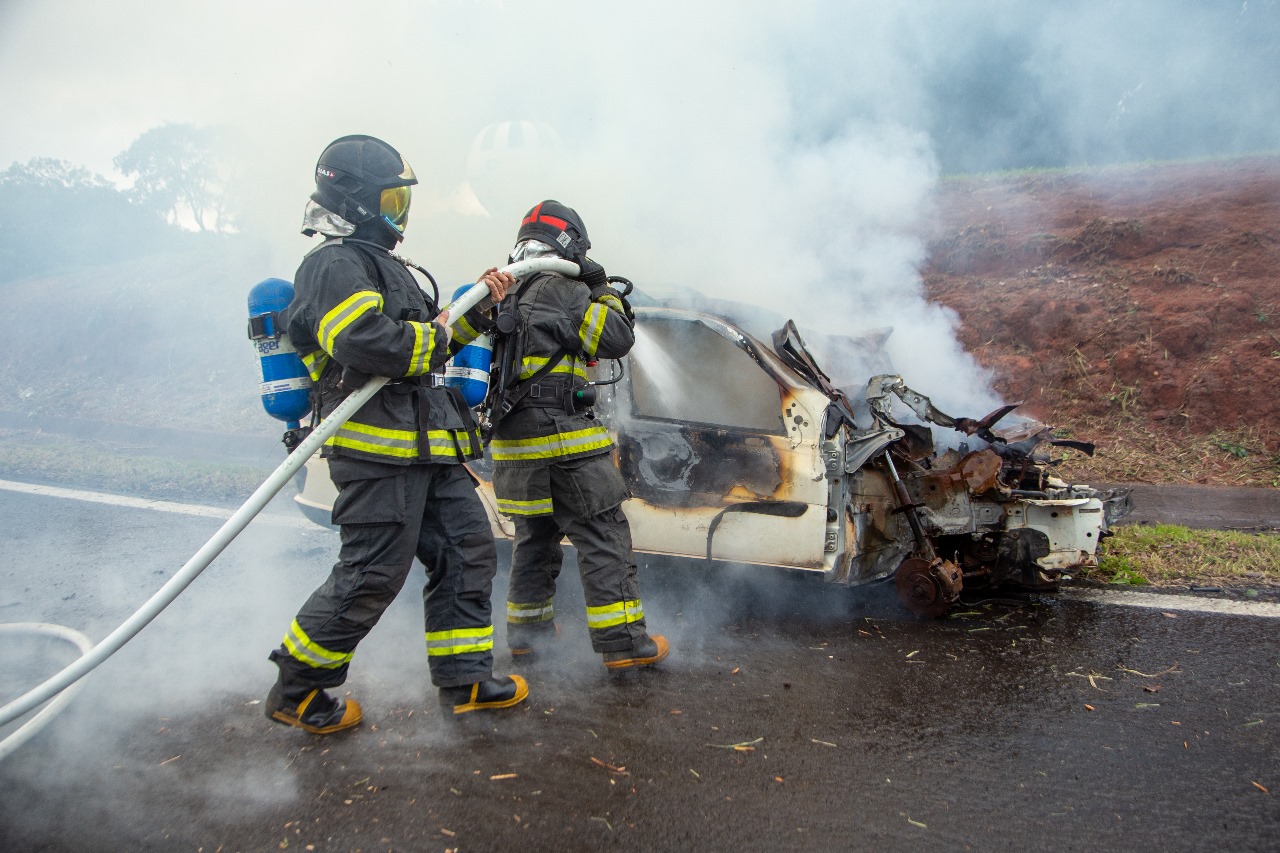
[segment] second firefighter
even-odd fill
[[[551,199],[531,209],[521,223],[510,261],[557,256],[578,264],[583,271],[576,280],[550,272],[532,276],[500,307],[499,326],[506,339],[493,408],[494,423],[490,447],[494,468],[494,487],[500,512],[513,518],[516,530],[508,597],[508,643],[513,655],[527,655],[555,637],[554,591],[563,560],[561,541],[566,535],[576,548],[591,643],[609,669],[651,666],[666,657],[670,648],[664,636],[648,634],[639,588],[629,526],[620,504],[630,495],[612,457],[613,441],[590,407],[587,363],[626,356],[634,342],[633,321],[622,299],[609,285],[603,268],[586,257],[590,244],[583,221],[574,210]]]

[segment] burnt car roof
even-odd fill
[[[798,326],[804,342],[833,385],[845,393],[853,402],[857,411],[865,412],[866,383],[871,376],[896,372],[884,347],[894,331],[892,327],[875,327],[835,333]],[[792,320],[772,309],[752,303],[709,296],[689,286],[676,285],[642,290],[637,288],[627,297],[633,306],[694,311],[740,328],[777,357],[772,345],[773,336]],[[812,384],[802,379],[803,384]]]

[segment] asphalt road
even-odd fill
[[[299,527],[288,505],[272,506],[275,520],[256,521],[158,621],[96,672],[68,710],[0,766],[0,850],[33,850],[635,850],[1275,850],[1280,831],[1280,660],[1275,617],[1116,605],[1067,595],[970,601],[948,620],[920,622],[901,610],[885,587],[847,591],[764,570],[644,569],[643,594],[652,628],[670,636],[674,651],[659,671],[610,676],[589,652],[573,565],[562,579],[558,605],[564,632],[556,654],[526,669],[532,698],[516,709],[476,719],[444,719],[427,682],[414,580],[358,652],[348,688],[366,707],[366,725],[350,733],[322,739],[266,722],[259,703],[274,675],[265,656],[334,557],[334,533]],[[151,594],[219,526],[217,519],[0,490],[0,622],[56,622],[101,638]],[[0,702],[15,697],[63,664],[71,654],[49,640],[33,639],[0,644],[8,672]]]

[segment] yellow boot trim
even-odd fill
[[[301,717],[310,703],[320,691],[314,689],[297,707],[293,715],[282,709],[275,710],[271,716],[276,721],[299,728],[314,734],[329,734],[351,728],[359,724],[362,720],[362,710],[360,704],[354,699],[345,700],[344,713],[338,722],[327,726],[319,727],[302,722]]]
[[[657,647],[655,654],[648,657],[634,657],[621,660],[605,661],[606,669],[621,669],[642,666],[650,666],[663,660],[669,654],[669,643],[663,635],[653,635],[651,638]]]
[[[523,701],[528,695],[527,681],[517,674],[509,676],[516,685],[516,692],[510,699],[494,702],[478,702],[477,697],[479,689],[479,683],[473,684],[469,702],[453,706],[453,712],[456,715],[478,710],[490,710],[511,707]]]

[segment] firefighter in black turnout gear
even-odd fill
[[[351,727],[361,721],[360,705],[325,692],[344,683],[355,649],[403,587],[415,556],[425,565],[424,609],[429,673],[446,713],[510,707],[527,697],[527,684],[518,676],[493,678],[491,596],[497,553],[487,517],[464,462],[482,453],[477,426],[460,394],[443,387],[442,367],[452,351],[473,339],[490,303],[480,303],[451,333],[433,298],[424,293],[405,264],[390,251],[402,239],[415,175],[397,151],[383,141],[367,136],[346,136],[328,145],[316,164],[316,189],[304,215],[304,235],[323,234],[327,239],[305,257],[296,274],[295,297],[285,315],[288,332],[313,381],[313,400],[323,417],[372,375],[392,379],[327,441],[323,451],[339,493],[331,516],[342,532],[339,558],[328,579],[306,601],[271,657],[280,670],[265,707],[268,718],[321,735]],[[510,275],[489,270],[483,278],[496,302],[513,282]]]
[[[628,522],[620,505],[630,494],[612,457],[613,441],[589,406],[586,366],[598,359],[622,358],[634,344],[631,310],[609,284],[603,268],[585,256],[590,244],[583,222],[575,211],[551,199],[534,207],[522,220],[511,262],[542,256],[558,256],[577,263],[582,271],[577,280],[554,273],[535,274],[501,304],[497,323],[504,335],[493,409],[494,424],[490,446],[494,468],[494,487],[500,511],[513,518],[516,531],[508,597],[508,642],[513,656],[532,653],[555,637],[553,595],[563,556],[560,542],[566,534],[576,549],[592,646],[610,670],[653,665],[668,655],[667,639],[649,635],[641,602]]]

